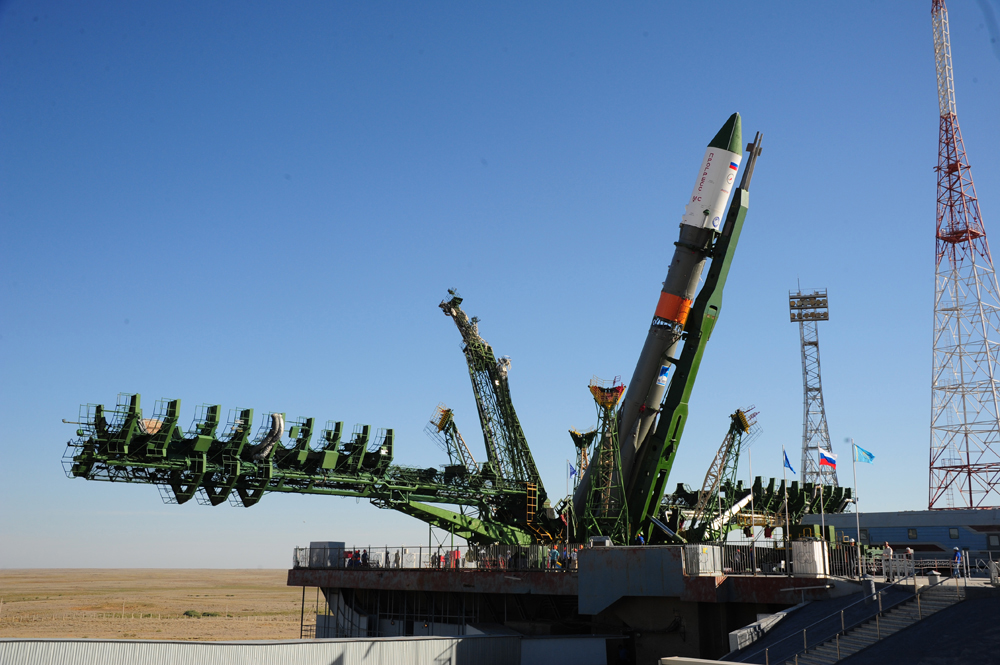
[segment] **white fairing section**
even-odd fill
[[[682,223],[701,228],[711,228],[717,231],[721,228],[722,217],[735,181],[742,156],[723,149],[709,147],[706,152],[693,192],[682,217]]]

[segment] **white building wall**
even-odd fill
[[[6,639],[0,641],[0,663],[7,665],[67,665],[197,665],[374,665],[519,665],[521,646],[519,636],[478,636],[461,638],[419,637],[263,642],[198,642]]]

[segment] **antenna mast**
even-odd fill
[[[943,0],[932,0],[932,18],[940,117],[936,228],[936,262],[929,483],[929,509],[986,508],[1000,506],[1000,430],[997,377],[997,355],[1000,348],[1000,293],[956,113],[947,9]]]

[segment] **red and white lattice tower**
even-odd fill
[[[1000,293],[956,113],[947,9],[943,0],[932,0],[932,17],[940,112],[940,140],[938,160],[936,262],[929,499],[929,509],[1000,507],[1000,391],[998,387],[1000,340]]]

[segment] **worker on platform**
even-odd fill
[[[893,580],[893,570],[892,563],[893,551],[888,542],[885,541],[882,554],[883,572],[886,583],[891,583]]]
[[[570,569],[575,571],[578,567],[578,554],[580,547],[575,547],[570,554]]]
[[[641,531],[636,533],[635,541],[635,545],[640,546],[645,546],[645,540],[643,535]]]
[[[958,547],[954,547],[953,552],[952,561],[953,577],[959,578],[962,577],[962,553]]]

